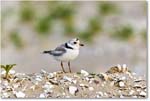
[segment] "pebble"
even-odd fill
[[[83,76],[88,76],[89,74],[87,71],[83,70],[81,70],[81,74],[85,75]]]
[[[77,92],[78,88],[77,90],[77,87],[73,86],[69,86],[69,93],[73,95]]]

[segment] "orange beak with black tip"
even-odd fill
[[[80,43],[80,44],[78,45],[83,46],[85,45]]]

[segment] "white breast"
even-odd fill
[[[79,52],[79,50],[76,50],[68,49],[66,53],[65,53],[61,56],[56,57],[55,56],[56,60],[62,61],[66,62],[64,61],[69,61],[73,60],[78,56]]]

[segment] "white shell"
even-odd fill
[[[85,75],[83,76],[88,76],[89,74],[87,71],[83,70],[81,70],[81,74]]]
[[[89,87],[89,90],[92,91],[95,89],[93,87]]]
[[[69,86],[69,93],[73,95],[74,95],[77,90],[77,87],[73,86]]]
[[[122,82],[119,82],[119,86],[122,87],[126,86],[125,85],[124,82],[120,81]]]
[[[72,78],[70,78],[66,76],[64,76],[63,79],[68,81],[72,82]]]
[[[53,78],[54,76],[54,74],[53,73],[49,73],[48,76],[48,78]]]
[[[146,94],[143,90],[142,92],[141,90],[140,95],[145,96],[146,96]]]
[[[15,74],[15,70],[11,70],[10,69],[9,74]]]
[[[16,92],[16,97],[19,98],[24,98],[25,96],[25,94],[23,92],[19,91],[20,92]]]
[[[44,93],[40,94],[39,98],[40,97],[41,98],[45,98],[45,94]]]

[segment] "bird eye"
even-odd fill
[[[74,42],[74,44],[77,44],[77,42]]]

